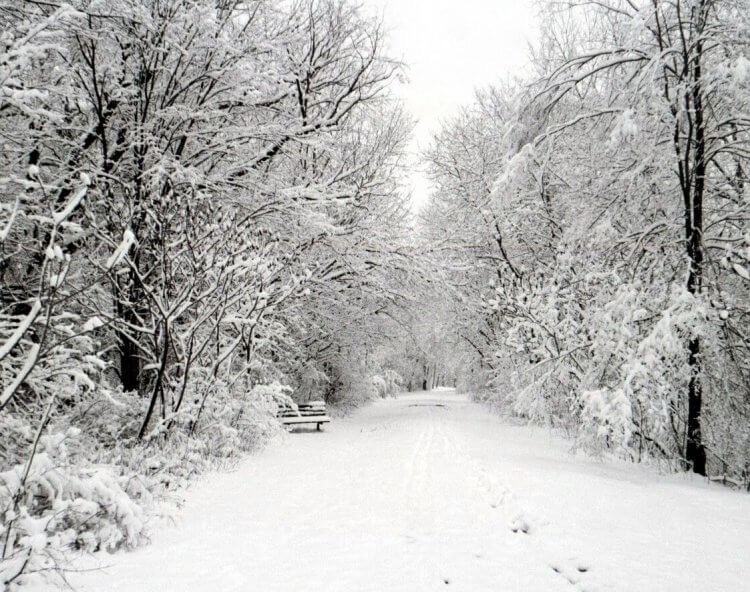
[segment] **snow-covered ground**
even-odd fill
[[[299,430],[242,463],[236,471],[207,477],[190,490],[176,526],[159,529],[149,547],[130,553],[98,558],[110,567],[71,575],[70,582],[79,592],[347,591],[511,591],[734,592],[750,589],[750,497],[686,476],[661,476],[643,467],[573,457],[564,443],[540,429],[512,426],[450,390],[377,402],[346,419],[334,420],[322,433]],[[84,570],[92,567],[88,560],[78,566]]]

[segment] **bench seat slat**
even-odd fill
[[[320,415],[318,416],[313,416],[299,417],[295,416],[285,417],[280,418],[281,423],[288,424],[315,423],[326,423],[331,421],[329,417],[324,415]]]

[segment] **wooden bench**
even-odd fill
[[[325,403],[322,401],[312,401],[307,403],[301,403],[297,405],[297,409],[290,407],[280,407],[277,416],[282,424],[291,426],[305,424],[317,424],[317,430],[320,431],[322,423],[327,423],[331,421],[326,412]]]

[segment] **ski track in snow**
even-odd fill
[[[207,476],[190,490],[176,526],[158,528],[151,546],[129,553],[82,558],[76,567],[86,570],[104,565],[102,569],[70,574],[69,581],[78,592],[329,591],[605,592],[740,591],[750,582],[750,496],[731,492],[689,476],[661,476],[645,467],[573,457],[564,443],[540,429],[512,426],[450,390],[378,402],[346,419],[335,420],[322,432],[298,430],[244,461],[235,472]]]

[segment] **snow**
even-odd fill
[[[111,269],[123,260],[132,246],[136,243],[136,238],[134,234],[130,229],[126,229],[123,234],[123,239],[112,254],[108,259],[105,265],[106,269]]]
[[[0,348],[0,360],[4,359],[21,340],[32,324],[36,319],[40,312],[42,307],[41,301],[37,298],[34,302],[29,312],[19,324],[10,336]]]
[[[638,126],[635,120],[635,112],[631,109],[626,109],[621,114],[617,119],[617,120],[610,137],[610,141],[614,146],[623,141],[631,141],[638,135]]]
[[[105,324],[98,316],[94,316],[88,319],[81,329],[85,332],[89,332],[101,327]]]
[[[33,369],[37,361],[41,347],[39,343],[33,343],[29,348],[24,364],[13,380],[9,382],[0,396],[0,409],[6,405],[6,404]]]
[[[88,192],[88,187],[86,186],[78,190],[61,211],[53,214],[53,221],[57,226],[69,218],[72,213],[80,204]]]
[[[742,265],[736,263],[732,263],[733,267],[736,273],[746,280],[750,281],[750,271]]]
[[[745,588],[750,577],[750,496],[707,483],[690,475],[664,476],[642,466],[592,460],[571,454],[567,443],[540,429],[513,425],[452,391],[444,390],[379,401],[349,417],[335,420],[322,432],[304,428],[282,438],[229,473],[210,475],[190,489],[176,526],[157,528],[152,545],[131,553],[81,559],[68,579],[77,591],[289,591],[308,590],[347,591],[431,590],[548,592],[561,591],[737,591]]]

